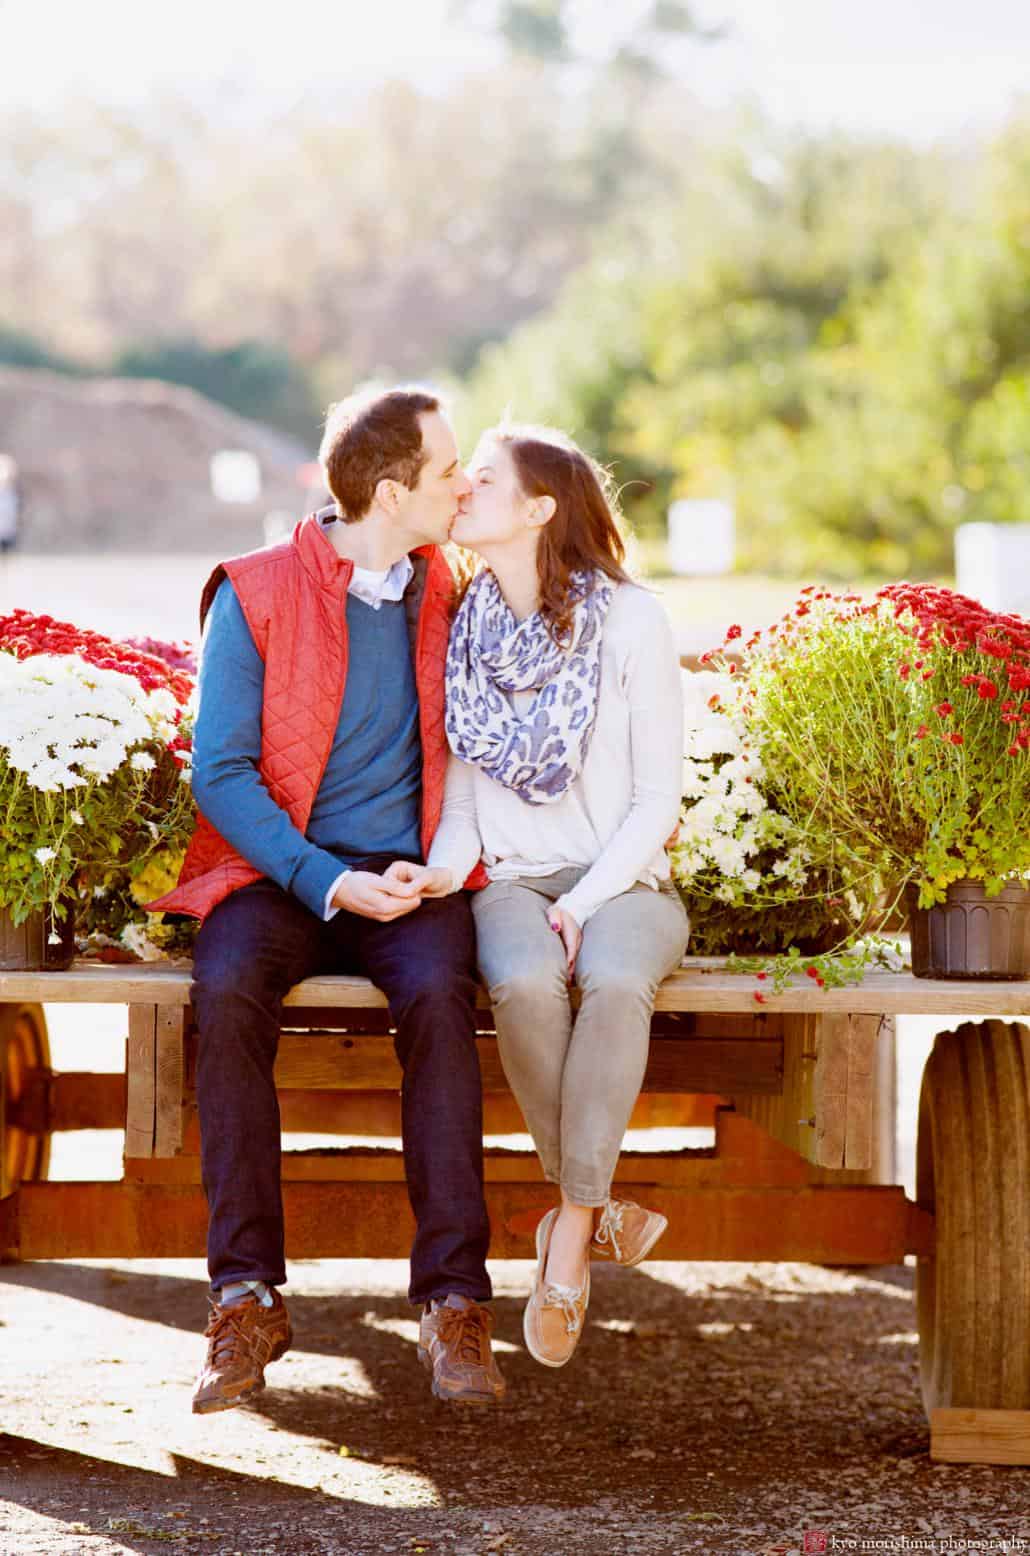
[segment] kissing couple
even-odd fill
[[[206,583],[192,778],[200,817],[176,889],[149,907],[199,917],[192,996],[199,1036],[196,1080],[212,1297],[207,1352],[192,1402],[198,1414],[235,1407],[264,1385],[264,1367],[289,1348],[278,1110],[273,1074],[284,994],[315,973],[365,974],[387,995],[402,1074],[402,1132],[407,1187],[416,1223],[408,1297],[421,1311],[418,1353],[439,1399],[499,1402],[506,1387],[491,1351],[489,1224],[483,1186],[481,1081],[474,1032],[478,980],[490,991],[502,1064],[558,1199],[536,1228],[537,1270],[524,1315],[525,1345],[540,1364],[565,1366],[583,1334],[593,1256],[636,1265],[666,1229],[665,1217],[611,1194],[621,1142],[644,1076],[655,992],[686,951],[688,924],[664,851],[679,815],[682,756],[681,672],[671,627],[657,598],[627,575],[615,501],[605,472],[564,434],[506,423],[483,433],[466,470],[441,399],[419,387],[351,397],[329,409],[321,457],[332,506],[301,520],[288,541],[224,562]],[[478,559],[462,591],[440,547],[450,540]]]

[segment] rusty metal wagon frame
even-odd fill
[[[663,1211],[671,1222],[656,1256],[681,1260],[795,1260],[846,1266],[880,1266],[916,1256],[921,1375],[934,1458],[1030,1465],[1030,1026],[1030,983],[933,982],[885,972],[869,973],[857,988],[792,987],[756,1006],[751,979],[727,974],[720,959],[689,958],[659,989],[646,1079],[632,1124],[710,1125],[714,1145],[671,1152],[624,1152],[617,1175],[620,1192]],[[194,1087],[195,1046],[188,967],[79,964],[62,973],[0,972],[0,1254],[9,1259],[202,1256],[206,1229]],[[285,1000],[276,1075],[284,1131],[399,1137],[399,1071],[384,996],[362,977],[327,976],[305,980]],[[290,1257],[406,1257],[413,1231],[399,1150],[351,1148],[283,1153],[283,1190]],[[921,1085],[915,1202],[894,1181],[894,1017],[959,1012],[971,1018],[936,1039]],[[43,1001],[125,1004],[129,1016],[124,1074],[55,1073],[50,1064]],[[532,1154],[502,1149],[487,1152],[485,1169],[494,1258],[529,1257],[536,1220],[553,1199]],[[79,1128],[125,1128],[123,1178],[115,1182],[56,1182],[47,1178],[51,1134]],[[525,1129],[500,1065],[486,996],[481,997],[479,1038],[487,1134]]]

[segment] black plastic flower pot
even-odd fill
[[[8,910],[0,906],[0,971],[61,971],[70,966],[76,951],[74,932],[74,905],[68,902],[63,920],[54,920],[48,909],[30,915],[16,926]],[[59,938],[51,944],[51,932]]]
[[[945,902],[924,910],[917,907],[918,888],[911,884],[906,890],[911,932],[912,972],[922,978],[1003,980],[1030,977],[1030,891],[1021,882],[1009,882],[997,896],[987,897],[981,881],[963,880],[950,884]]]

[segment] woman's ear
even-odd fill
[[[527,520],[530,527],[542,528],[554,515],[556,511],[556,501],[552,495],[544,495],[534,499],[528,513]]]

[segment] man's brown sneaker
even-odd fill
[[[444,1300],[430,1303],[420,1321],[418,1360],[433,1373],[432,1392],[436,1397],[450,1402],[497,1403],[504,1397],[506,1385],[492,1354],[490,1339],[494,1318],[487,1308],[453,1292]]]
[[[546,1213],[538,1225],[536,1233],[537,1267],[533,1289],[524,1311],[523,1332],[527,1348],[535,1360],[548,1367],[560,1368],[570,1360],[582,1336],[590,1293],[590,1258],[585,1258],[583,1281],[579,1288],[547,1281],[546,1272],[550,1242],[559,1209],[555,1208]]]
[[[211,1303],[211,1317],[204,1334],[209,1342],[207,1356],[196,1385],[192,1405],[193,1413],[206,1413],[231,1409],[265,1387],[264,1367],[283,1355],[292,1342],[292,1330],[285,1304],[277,1291],[271,1288],[273,1300],[271,1307],[264,1307],[254,1295],[232,1304]]]
[[[647,1210],[633,1202],[609,1199],[601,1209],[597,1226],[590,1244],[591,1257],[609,1258],[626,1267],[632,1267],[644,1260],[668,1226],[667,1218],[659,1213]]]

